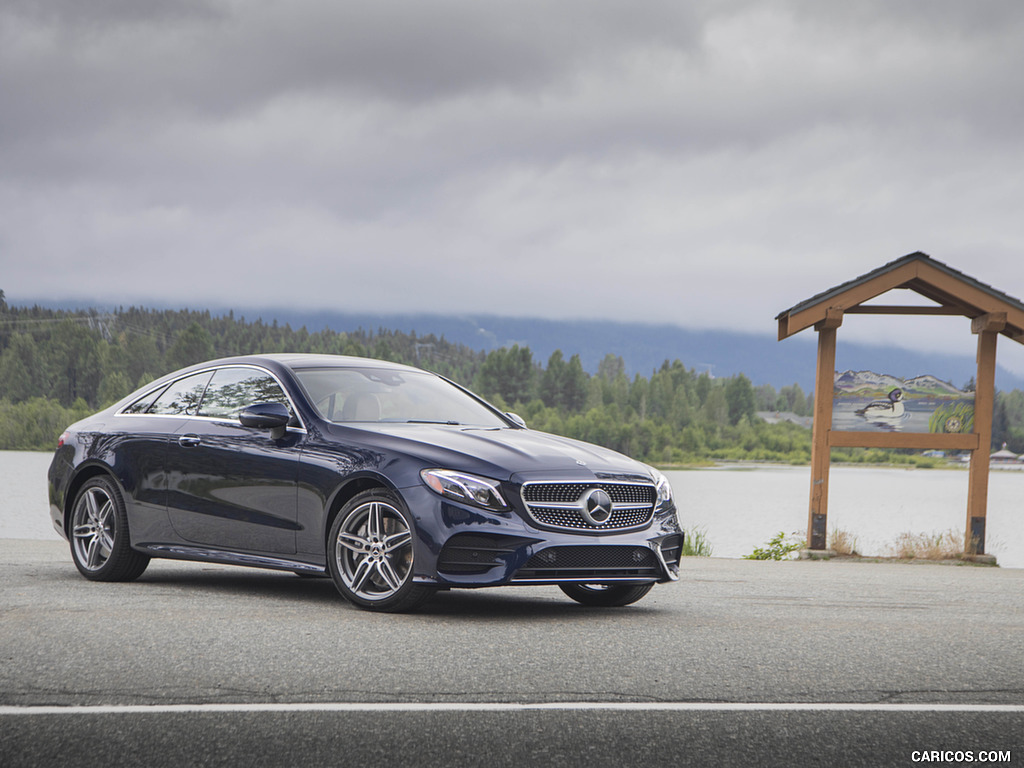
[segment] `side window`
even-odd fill
[[[163,390],[161,387],[148,393],[144,396],[123,409],[122,413],[129,414],[143,414],[147,413],[158,396]]]
[[[203,399],[198,415],[208,417],[231,419],[237,419],[239,412],[246,407],[258,403],[282,403],[291,410],[289,402],[280,386],[273,377],[259,370],[248,368],[223,368],[216,371]]]
[[[150,408],[147,413],[165,415],[195,415],[204,392],[211,377],[212,373],[208,371],[176,381],[172,384],[161,394]]]

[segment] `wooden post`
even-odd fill
[[[828,485],[830,462],[829,434],[831,430],[834,390],[836,341],[836,330],[842,323],[843,313],[841,309],[828,308],[825,319],[815,326],[818,333],[818,344],[815,386],[815,405],[812,436],[811,481],[807,536],[807,545],[810,550],[827,550],[827,527]]]
[[[1005,312],[994,312],[972,319],[972,332],[978,335],[974,426],[979,442],[977,449],[972,452],[969,473],[968,504],[965,534],[965,553],[971,555],[985,555],[985,531],[992,431],[995,382],[997,335],[1006,325],[1007,317]]]

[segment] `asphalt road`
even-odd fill
[[[94,584],[79,577],[62,542],[0,541],[0,765],[459,765],[871,765],[968,764],[1024,765],[1024,569],[837,562],[766,562],[688,558],[679,584],[660,586],[634,607],[589,610],[571,602],[554,587],[443,592],[413,615],[375,615],[352,608],[339,597],[330,582],[268,571],[157,561],[133,584]]]

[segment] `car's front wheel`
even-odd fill
[[[150,557],[131,549],[127,517],[124,503],[118,488],[110,478],[98,476],[87,481],[78,492],[72,511],[70,532],[71,551],[76,567],[87,579],[99,581],[131,581],[141,575],[149,563]]]
[[[653,584],[630,585],[596,584],[564,584],[559,586],[564,593],[577,602],[587,606],[604,607],[612,607],[628,605],[640,600],[651,590]]]
[[[337,588],[346,599],[358,606],[370,610],[396,612],[411,610],[431,594],[431,588],[413,581],[414,550],[412,518],[394,495],[381,489],[366,491],[356,496],[341,509],[331,528],[328,560],[331,575]]]

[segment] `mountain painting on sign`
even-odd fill
[[[973,430],[974,414],[974,390],[963,390],[932,375],[922,375],[907,379],[866,371],[847,371],[835,373],[834,384],[832,429],[840,431],[878,431],[932,433],[969,433]]]

